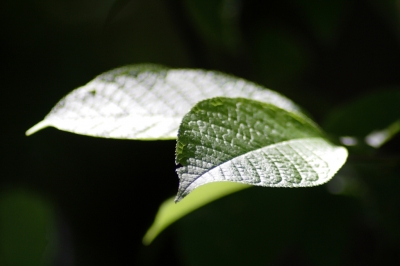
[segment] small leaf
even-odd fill
[[[273,187],[309,187],[319,185],[329,181],[344,163],[347,157],[347,150],[342,147],[335,146],[325,139],[323,134],[317,126],[309,120],[292,112],[281,109],[273,105],[242,98],[215,98],[200,102],[184,117],[179,130],[176,152],[176,162],[183,166],[177,170],[180,179],[180,183],[176,201],[179,201],[196,188],[207,183],[219,181],[228,181],[260,186]]]
[[[198,70],[170,69],[155,65],[134,65],[115,69],[100,75],[86,85],[73,91],[62,99],[43,120],[26,132],[27,136],[48,126],[52,126],[62,130],[85,135],[108,138],[149,140],[154,139],[175,139],[178,131],[179,125],[184,115],[199,101],[218,96],[241,97],[250,98],[270,103],[293,112],[300,113],[300,108],[286,98],[277,93],[247,81],[217,72]]]
[[[202,187],[192,193],[179,204],[175,204],[173,197],[163,202],[160,207],[153,223],[143,238],[143,243],[148,246],[163,230],[176,221],[193,211],[213,201],[225,196],[249,187],[247,185],[236,183],[218,182],[216,183],[212,183]]]
[[[372,147],[377,148],[381,147],[382,145],[386,143],[390,140],[396,135],[400,132],[400,120],[397,120],[397,121],[393,123],[386,128],[382,130],[376,130],[372,132],[365,137],[365,141],[368,145]]]

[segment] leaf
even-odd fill
[[[215,183],[211,183],[198,189],[192,193],[183,201],[179,204],[175,204],[173,197],[163,202],[160,207],[153,223],[143,238],[143,243],[148,246],[163,230],[176,221],[193,211],[205,205],[222,197],[249,187],[247,185],[236,183],[219,182]]]
[[[205,184],[218,181],[228,181],[260,186],[273,187],[309,187],[319,185],[329,181],[344,163],[347,157],[347,152],[345,148],[336,146],[327,141],[319,128],[311,121],[292,112],[281,109],[273,105],[242,98],[220,98],[207,99],[199,103],[185,116],[179,129],[176,151],[176,162],[184,166],[177,169],[180,180],[176,203],[196,188]]]
[[[386,143],[390,140],[400,132],[400,120],[397,120],[386,128],[382,130],[377,130],[372,132],[365,137],[365,141],[368,145],[372,147],[377,148],[381,147],[382,145]]]
[[[26,132],[29,136],[37,131],[49,126],[74,133],[92,136],[109,138],[151,140],[158,139],[175,139],[181,120],[194,104],[202,100],[218,96],[241,97],[250,98],[270,103],[293,112],[300,113],[300,108],[288,99],[275,92],[264,88],[253,83],[218,72],[199,70],[171,69],[155,65],[133,65],[115,69],[102,74],[84,86],[73,91],[62,99],[43,120]]]

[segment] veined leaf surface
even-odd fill
[[[133,65],[115,69],[102,74],[84,86],[76,89],[62,99],[43,120],[26,132],[27,136],[41,129],[50,126],[63,130],[79,134],[99,137],[125,139],[140,139],[144,140],[161,139],[175,139],[178,131],[179,125],[184,115],[198,102],[205,99],[220,96],[249,98],[273,104],[279,107],[293,112],[300,113],[300,109],[291,101],[275,92],[239,78],[216,72],[200,70],[170,69],[155,65]]]
[[[325,139],[323,132],[311,121],[290,111],[279,108],[274,105],[243,98],[228,98],[218,97],[200,102],[185,116],[179,129],[176,151],[176,162],[183,166],[177,170],[180,179],[180,183],[176,201],[179,201],[196,188],[207,183],[222,181],[228,181],[260,186],[273,187],[309,187],[319,185],[329,181],[344,163],[347,157],[347,151],[344,147],[335,146]]]

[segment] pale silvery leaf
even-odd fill
[[[197,187],[211,182],[228,181],[260,186],[273,187],[309,187],[319,185],[329,181],[344,163],[347,157],[347,150],[342,147],[335,146],[325,139],[323,134],[317,126],[308,120],[292,112],[281,109],[273,105],[242,98],[219,98],[201,101],[184,117],[179,130],[176,151],[176,162],[183,166],[177,170],[180,179],[180,183],[176,201],[180,200]]]
[[[277,93],[245,80],[217,72],[200,70],[176,69],[170,69],[155,65],[133,65],[115,69],[102,74],[84,86],[76,89],[63,98],[42,121],[27,131],[27,136],[41,129],[50,126],[63,130],[79,134],[99,137],[125,139],[140,139],[144,140],[159,139],[175,139],[181,120],[194,104],[202,100],[218,96],[249,98],[273,104],[281,108],[300,114],[300,109],[293,102]]]

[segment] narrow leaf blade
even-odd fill
[[[160,207],[153,223],[143,238],[143,243],[148,246],[163,230],[176,221],[193,211],[207,204],[220,198],[247,188],[250,186],[238,183],[216,182],[200,188],[192,193],[192,194],[179,204],[174,204],[174,198],[171,198],[163,202]]]

